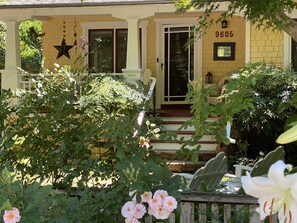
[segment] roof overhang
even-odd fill
[[[160,1],[154,0],[139,0],[135,1],[112,1],[92,2],[87,2],[67,3],[43,3],[25,4],[27,3],[21,4],[12,4],[0,3],[0,10],[3,9],[12,9],[31,8],[53,8],[78,7],[82,7],[103,6],[113,6],[134,5],[141,5],[162,4],[173,4],[175,0],[164,0]]]

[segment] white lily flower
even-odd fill
[[[290,167],[280,160],[273,164],[270,168],[268,173],[268,177],[251,177],[248,171],[246,176],[241,177],[242,186],[246,193],[254,197],[259,198],[258,201],[260,205],[256,210],[260,215],[260,219],[263,220],[268,216],[272,216],[274,214],[278,212],[278,218],[280,223],[297,223],[297,173],[284,176],[284,170]]]

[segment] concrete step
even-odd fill
[[[162,125],[165,131],[166,130],[172,131],[176,131],[185,123],[183,122],[189,120],[183,117],[176,117],[178,118],[172,117],[164,117],[165,119],[162,118]],[[194,126],[188,126],[185,130],[183,127],[182,131],[195,131],[195,130]],[[215,118],[208,118],[207,121],[209,122],[213,122],[217,119]]]
[[[182,146],[179,141],[171,142],[167,142],[160,140],[151,140],[151,145],[153,146],[153,150],[158,151],[170,151],[175,152],[179,150]],[[201,146],[201,150],[206,151],[215,151],[217,144],[215,141],[204,141],[199,143]],[[196,148],[196,146],[188,146],[185,148],[192,149]]]
[[[177,135],[177,140],[181,140],[183,137],[183,141],[191,139],[191,138],[194,133],[194,131],[176,131]],[[215,136],[209,135],[205,135],[199,140],[202,141],[216,141],[214,137]],[[150,140],[159,140],[154,138],[153,138]]]

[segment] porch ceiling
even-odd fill
[[[173,4],[174,0],[122,0],[86,0],[82,2],[80,1],[82,0],[20,0],[14,1],[16,0],[9,0],[11,1],[7,1],[0,3],[0,9],[3,8],[40,8],[47,7],[45,8],[54,7],[69,7],[98,6],[119,5],[129,5],[150,4],[164,4],[169,3]]]

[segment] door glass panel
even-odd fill
[[[127,31],[126,29],[124,30],[117,30],[116,35],[116,72],[118,73],[122,72],[122,69],[126,68],[126,64],[127,40]]]
[[[89,64],[92,72],[105,73],[109,73],[113,72],[113,30],[98,30],[90,32],[90,45]]]
[[[164,36],[164,44],[165,42],[164,51],[165,72],[164,83],[164,101],[183,101],[187,92],[187,85],[189,80],[193,80],[194,62],[194,55],[193,44],[189,44],[189,38],[191,34],[191,31],[190,27],[176,27],[170,29]]]
[[[296,41],[292,40],[292,65],[295,72],[297,72],[297,45]]]

